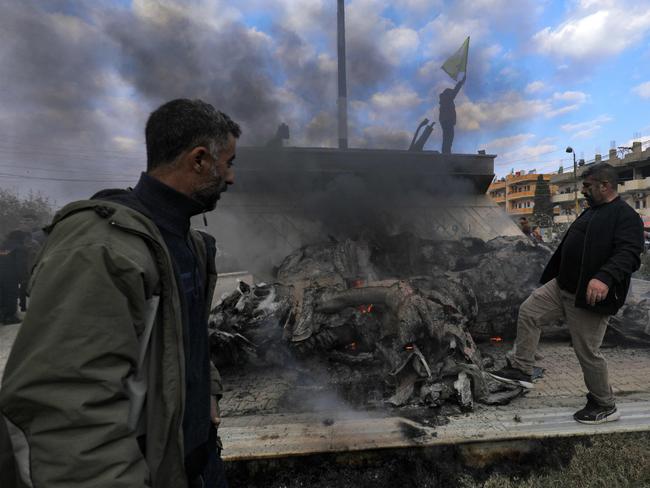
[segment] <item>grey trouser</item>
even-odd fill
[[[612,390],[609,384],[607,365],[599,350],[608,324],[609,316],[574,307],[575,295],[560,289],[555,278],[533,292],[524,302],[519,310],[515,351],[511,361],[512,366],[528,374],[532,373],[535,354],[539,340],[542,326],[559,319],[565,319],[571,336],[574,350],[581,366],[585,383],[589,392],[595,401],[602,406],[613,406],[615,402]]]

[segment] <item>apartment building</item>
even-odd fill
[[[501,207],[509,214],[513,216],[532,216],[534,208],[534,200],[539,174],[532,172],[527,173],[518,171],[492,183],[489,187],[487,192],[491,199]],[[540,174],[545,181],[550,183],[551,178],[551,174]],[[552,196],[554,188],[550,184],[549,187]]]
[[[644,149],[641,142],[633,142],[631,150],[621,158],[615,149],[609,150],[609,159],[604,161],[617,168],[619,179],[618,192],[622,199],[638,211],[646,223],[646,227],[650,227],[650,145]],[[559,209],[554,218],[555,223],[569,223],[576,219],[576,198],[578,203],[578,213],[586,205],[584,198],[580,192],[582,179],[580,175],[590,166],[599,162],[603,162],[601,155],[596,154],[594,161],[587,163],[580,161],[577,168],[577,178],[575,179],[572,171],[551,175],[551,183],[557,187],[557,191],[552,197],[553,204]]]

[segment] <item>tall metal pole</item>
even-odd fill
[[[578,184],[577,175],[577,167],[576,160],[575,151],[572,152],[573,158],[573,165],[574,187],[574,194],[575,212],[576,220],[579,213],[578,192],[577,188]]]
[[[338,37],[337,41],[338,49],[338,130],[339,148],[344,149],[348,148],[347,106],[346,58],[345,33],[345,11],[344,0],[338,0],[337,19],[337,27]]]

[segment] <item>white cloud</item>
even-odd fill
[[[561,125],[561,129],[567,132],[572,132],[578,130],[583,130],[594,125],[608,122],[612,120],[612,118],[606,115],[602,115],[590,121],[572,124],[567,124]]]
[[[120,136],[116,136],[112,138],[113,142],[118,149],[123,150],[130,151],[136,148],[141,142],[135,139],[128,137]]]
[[[553,94],[553,99],[560,101],[573,102],[578,104],[582,104],[587,100],[588,96],[584,92],[574,91],[567,91],[562,93],[558,92]]]
[[[422,103],[422,100],[414,90],[406,85],[401,84],[391,88],[391,89],[373,94],[370,99],[373,108],[381,110],[389,110],[401,112],[416,107]]]
[[[511,148],[503,152],[495,162],[495,167],[521,169],[525,168],[530,169],[539,166],[540,160],[562,149],[557,146],[552,144],[547,144],[539,143],[541,144]]]
[[[302,38],[308,38],[316,33],[331,32],[336,33],[336,6],[333,7],[331,2],[326,0],[309,0],[308,2],[291,0],[275,0],[273,3],[274,17],[277,22],[288,30],[297,34]],[[249,1],[253,5],[248,5],[246,11],[254,14],[258,14],[262,11],[268,11],[269,5],[268,0]]]
[[[178,18],[190,19],[194,22],[204,23],[212,28],[218,29],[232,22],[242,20],[242,13],[224,0],[192,0],[181,2],[174,0],[133,0],[132,8],[136,16],[153,23],[163,28],[171,21]]]
[[[538,117],[553,118],[566,113],[577,110],[588,97],[581,92],[572,92],[556,93],[550,98],[543,98],[525,99],[519,92],[509,91],[496,100],[483,100],[475,102],[465,98],[457,102],[458,122],[458,129],[472,131],[481,129],[486,122],[495,127],[519,121],[530,120]]]
[[[418,14],[425,14],[439,9],[444,6],[443,0],[393,0],[394,5],[399,11]]]
[[[642,98],[646,99],[650,99],[650,81],[639,84],[632,89],[632,90],[635,94]]]
[[[495,139],[485,144],[485,149],[489,152],[497,152],[503,149],[510,148],[515,146],[519,146],[525,143],[536,136],[533,134],[527,133],[525,134],[519,134]]]
[[[414,56],[419,45],[419,35],[415,30],[403,27],[399,27],[388,30],[385,34],[385,37],[381,45],[382,50],[389,61],[393,64],[398,64],[406,57]]]
[[[553,118],[557,116],[572,112],[577,110],[581,107],[578,103],[569,105],[550,110],[545,114],[547,118]]]
[[[594,119],[585,122],[564,124],[560,126],[563,131],[570,133],[572,138],[575,139],[587,138],[591,137],[601,129],[602,125],[613,120],[612,118],[607,115],[602,115]]]
[[[430,40],[425,48],[429,56],[442,61],[440,64],[451,55],[455,53],[469,35],[471,35],[470,44],[470,57],[474,55],[473,49],[477,41],[486,36],[488,32],[488,27],[482,19],[468,17],[462,18],[453,18],[446,14],[440,14],[420,31],[421,38]]]
[[[526,93],[531,94],[536,93],[544,89],[546,85],[541,81],[533,81],[526,86],[525,91]]]
[[[576,12],[574,17],[567,20],[555,28],[547,27],[536,33],[533,37],[533,42],[539,52],[561,58],[565,57],[583,61],[596,60],[605,56],[617,54],[640,41],[650,29],[650,10],[639,6],[631,6],[627,7],[618,3],[587,1],[581,5],[585,10]],[[595,5],[599,10],[591,12]]]
[[[503,78],[510,79],[510,80],[515,79],[519,76],[519,72],[514,67],[508,66],[503,68],[502,68],[499,73]]]

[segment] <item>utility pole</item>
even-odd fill
[[[578,193],[577,190],[578,183],[577,176],[577,166],[575,152],[572,147],[568,146],[570,147],[565,148],[567,153],[572,153],[573,157],[573,169],[574,191],[575,215],[576,220],[579,213]]]
[[[348,149],[347,105],[346,59],[345,30],[345,11],[344,0],[338,0],[337,17],[338,73],[338,129],[339,149]]]

